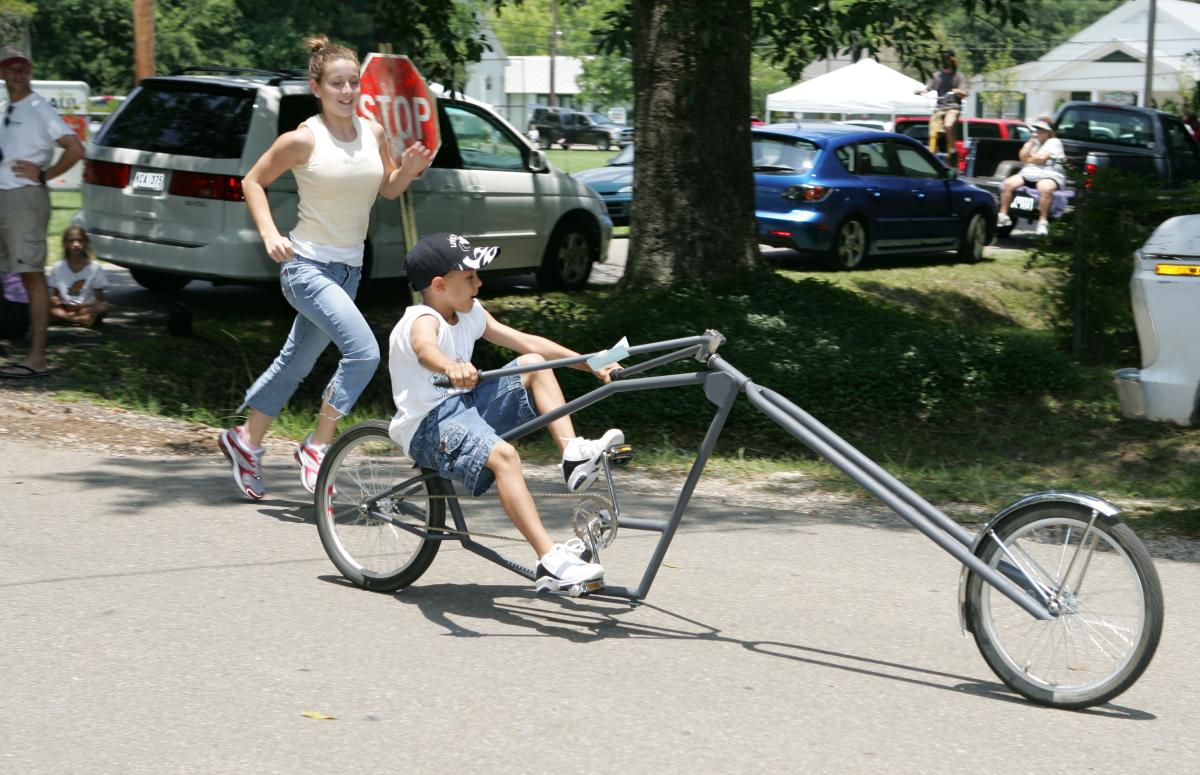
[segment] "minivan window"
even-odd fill
[[[210,87],[189,83],[185,84],[144,83],[141,89],[129,100],[115,119],[109,122],[95,141],[95,145],[206,158],[240,158],[253,111],[255,92],[251,90]]]
[[[318,113],[320,105],[316,97],[311,94],[303,94],[281,95],[277,125],[277,135],[297,129],[306,119]]]
[[[525,164],[520,145],[503,128],[486,117],[461,106],[447,104],[445,111],[453,130],[464,169],[525,170]]]

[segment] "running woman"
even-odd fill
[[[348,413],[376,370],[381,355],[374,335],[354,301],[360,281],[369,215],[377,195],[395,200],[431,162],[433,153],[419,142],[405,150],[397,162],[392,157],[381,126],[355,115],[361,92],[357,54],[322,35],[308,39],[310,88],[320,102],[320,112],[304,121],[296,130],[282,134],[242,180],[245,199],[269,257],[279,264],[282,292],[298,313],[288,337],[276,359],[248,390],[241,409],[250,408],[244,425],[221,432],[217,444],[230,462],[237,490],[254,501],[264,497],[261,464],[264,434],[331,340],[343,355],[324,392],[315,428],[294,452],[303,486],[312,493],[323,456],[335,433],[338,419]],[[286,237],[278,231],[264,189],[289,169],[294,173],[299,193],[298,224]]]

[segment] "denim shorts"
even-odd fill
[[[482,495],[494,484],[494,475],[485,466],[488,456],[502,434],[538,417],[519,375],[510,375],[499,379],[482,382],[469,392],[452,396],[439,403],[421,422],[410,443],[409,455],[422,467],[436,470],[442,478],[464,483],[472,496]],[[515,360],[507,366],[518,365]]]

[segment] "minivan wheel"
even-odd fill
[[[538,282],[543,288],[553,290],[572,290],[584,287],[590,275],[595,255],[598,252],[587,233],[578,223],[561,224],[555,231],[550,240],[540,268],[537,273]]]
[[[829,263],[836,269],[850,270],[859,267],[867,254],[868,240],[866,225],[860,218],[852,217],[841,224],[836,233],[828,254]]]
[[[168,273],[142,268],[130,268],[129,272],[134,281],[147,290],[158,292],[174,292],[180,290],[190,282],[191,278],[186,276]]]

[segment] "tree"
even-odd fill
[[[13,46],[23,50],[28,42],[28,28],[31,19],[36,10],[35,4],[21,0],[0,0],[0,45]]]
[[[987,16],[971,15],[962,3],[946,3],[937,26],[938,39],[955,49],[966,70],[978,73],[988,71],[996,54],[1008,52],[1017,65],[1035,60],[1086,26],[1096,21],[1127,0],[1072,0],[1072,2],[1039,2],[1022,4],[1027,17],[1019,36],[1014,34],[1014,30],[1000,19]]]
[[[594,105],[597,110],[603,110],[610,107],[625,106],[632,102],[633,94],[632,63],[626,58],[614,56],[598,56],[585,59],[582,63],[578,84],[580,88],[578,98],[581,103]]]
[[[941,0],[632,0],[630,5],[605,17],[611,26],[600,38],[611,51],[633,51],[637,155],[634,169],[639,201],[633,215],[625,288],[663,288],[682,283],[706,282],[717,285],[740,279],[760,266],[753,213],[753,177],[750,152],[750,63],[753,43],[764,44],[764,57],[796,79],[807,63],[840,50],[856,55],[887,47],[908,63],[933,64],[937,54],[932,25],[943,5]],[[1015,0],[963,0],[969,13],[981,8],[1004,22],[1020,22],[1024,18]]]

